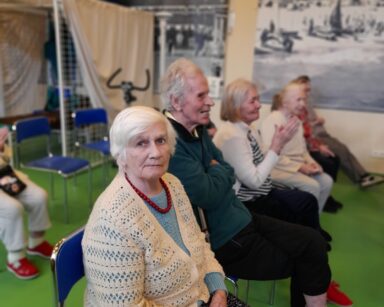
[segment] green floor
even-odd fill
[[[324,213],[321,218],[323,227],[333,235],[332,250],[329,255],[334,279],[340,283],[343,290],[349,294],[357,307],[373,307],[382,306],[384,299],[384,292],[382,288],[384,273],[384,184],[363,190],[354,186],[341,174],[338,182],[334,188],[334,196],[344,204],[344,209],[336,214],[330,214]],[[48,261],[33,259],[42,273],[38,278],[28,281],[21,281],[12,276],[6,269],[5,263],[6,257],[4,247],[0,245],[0,288],[1,306],[33,306],[40,307],[53,306],[52,278]],[[61,187],[61,180],[56,180],[57,191],[55,200],[50,201],[49,208],[53,226],[47,233],[48,240],[55,242],[85,223],[89,213],[87,201],[87,185],[86,176],[82,176],[76,185],[70,184],[70,223],[65,225],[63,208],[60,201],[62,197],[59,192]],[[251,282],[249,302],[252,306],[267,306],[268,297],[271,286],[271,282]],[[289,280],[277,281],[274,307],[289,307]],[[66,306],[82,306],[82,297],[85,284],[82,280],[72,291]],[[93,198],[95,199],[102,188],[103,177],[100,170],[96,170],[93,175]],[[29,172],[30,177],[44,187],[49,188],[48,177],[39,175],[35,172]],[[245,282],[240,281],[240,296],[244,297]],[[111,168],[109,173],[111,178],[116,169]]]

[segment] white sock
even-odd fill
[[[39,245],[40,244],[44,241],[44,237],[39,237],[35,238],[33,237],[29,237],[28,242],[28,246],[31,250],[32,249]]]
[[[8,263],[14,263],[21,259],[26,257],[25,252],[24,250],[20,250],[18,251],[9,251],[7,257]]]

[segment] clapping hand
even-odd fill
[[[270,149],[274,151],[279,155],[281,151],[285,144],[289,142],[297,131],[298,128],[300,124],[300,122],[297,117],[291,117],[285,125],[279,126],[275,126],[275,132],[273,136],[271,144]]]

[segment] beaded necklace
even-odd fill
[[[153,208],[157,211],[162,214],[168,213],[170,210],[172,206],[172,201],[170,192],[167,186],[164,181],[160,178],[159,177],[160,182],[166,193],[167,202],[167,206],[166,208],[162,208],[160,207],[147,196],[135,186],[133,184],[128,178],[127,174],[125,174],[125,178],[129,184],[130,184],[133,189],[139,196],[142,199],[146,202]]]

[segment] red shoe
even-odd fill
[[[339,289],[339,285],[335,282],[331,282],[331,283],[327,291],[327,301],[338,306],[347,307],[351,306],[354,304],[353,303],[348,296]]]
[[[31,255],[35,255],[39,256],[43,258],[49,259],[51,256],[53,250],[53,246],[48,243],[47,241],[43,241],[42,243],[37,246],[33,248],[27,248],[27,254]]]
[[[39,273],[38,269],[26,258],[22,258],[14,263],[7,263],[7,269],[17,277],[17,278],[27,280],[27,279],[31,279],[36,277],[40,274]]]

